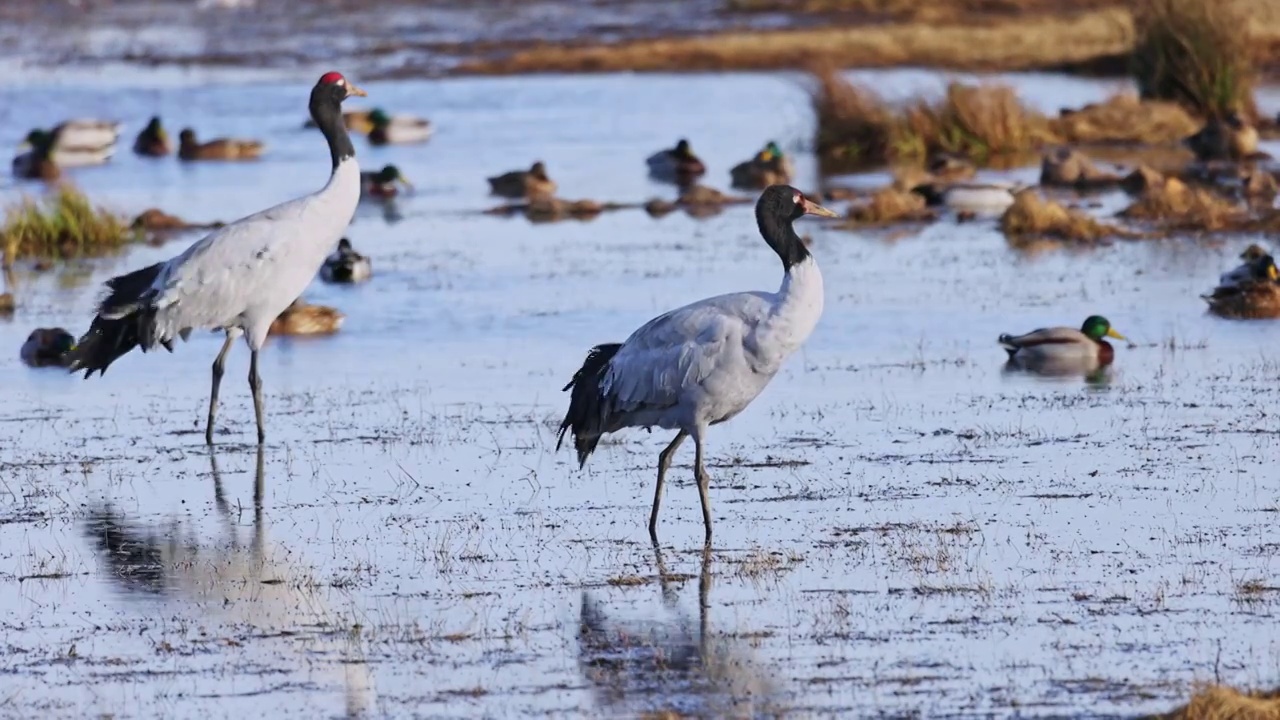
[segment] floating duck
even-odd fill
[[[378,171],[365,171],[361,173],[361,190],[362,198],[389,198],[397,195],[399,190],[397,182],[409,190],[413,188],[412,184],[401,172],[397,166],[388,164]]]
[[[115,151],[114,145],[96,146],[83,146],[71,145],[63,141],[55,129],[52,133],[41,130],[32,130],[24,140],[23,147],[28,147],[32,150],[39,150],[43,155],[61,168],[83,167],[103,164],[113,156]]]
[[[741,189],[761,189],[776,184],[789,184],[794,174],[794,168],[789,156],[784,155],[776,143],[771,141],[752,158],[737,165],[731,169],[731,183],[733,187]]]
[[[134,152],[139,155],[151,157],[161,157],[166,156],[172,152],[172,147],[167,132],[163,129],[159,116],[153,116],[143,130],[138,134],[133,147]]]
[[[54,137],[54,149],[59,150],[63,148],[98,149],[113,145],[117,142],[120,132],[120,123],[90,119],[72,119],[59,124],[47,132]],[[37,129],[31,132],[44,132]]]
[[[1095,315],[1087,318],[1079,330],[1067,327],[1042,328],[1020,336],[1000,335],[998,342],[1009,353],[1009,363],[1028,370],[1050,374],[1070,372],[1091,372],[1099,367],[1111,364],[1114,358],[1114,348],[1102,338],[1127,339],[1113,328],[1105,317]]]
[[[1243,264],[1220,276],[1219,286],[1229,286],[1252,280],[1258,277],[1265,276],[1266,270],[1265,265],[1259,265],[1270,254],[1261,246],[1255,243],[1249,245],[1239,256]]]
[[[29,149],[15,157],[12,162],[12,171],[17,178],[51,181],[56,180],[61,176],[60,166],[52,159],[49,148],[47,135],[36,138],[38,144],[32,143],[30,136],[27,142]]]
[[[75,338],[63,328],[39,328],[32,332],[22,346],[20,352],[20,358],[27,365],[33,367],[48,367],[52,366],[65,367],[68,361],[67,354],[75,347]]]
[[[656,180],[680,184],[688,184],[707,172],[705,166],[699,158],[692,152],[690,143],[685,139],[680,139],[673,148],[659,151],[650,156],[646,161],[650,176]]]
[[[953,154],[940,152],[932,155],[926,164],[926,171],[936,182],[953,183],[968,180],[974,177],[976,173],[976,166],[966,158]]]
[[[307,304],[299,298],[286,308],[269,327],[268,335],[304,336],[313,335],[328,335],[336,333],[346,317],[339,311],[327,306]]]
[[[347,238],[342,238],[339,242],[336,250],[326,258],[320,272],[322,280],[332,283],[356,283],[364,281],[370,278],[372,273],[371,261],[365,256],[355,251]]]
[[[1022,186],[1012,183],[992,182],[990,183],[927,183],[913,187],[910,191],[924,197],[927,206],[942,206],[959,211],[978,213],[1001,213],[1013,204],[1016,193],[1022,190]]]
[[[389,116],[379,109],[374,109],[368,116],[370,127],[367,137],[372,145],[421,143],[429,139],[435,130],[429,120],[405,115]]]
[[[1280,271],[1271,255],[1265,255],[1249,264],[1253,274],[1250,279],[1230,285],[1220,285],[1212,293],[1201,296],[1209,304],[1209,311],[1222,317],[1236,319],[1259,319],[1280,317]]]
[[[202,143],[198,142],[195,132],[190,128],[184,128],[179,135],[180,143],[178,153],[179,158],[185,161],[206,160],[248,160],[260,158],[265,145],[260,141],[248,139],[221,138]]]
[[[491,194],[514,199],[538,197],[548,197],[554,195],[557,188],[556,183],[549,178],[543,161],[537,161],[528,170],[508,172],[498,176],[491,177],[487,179],[491,187]]]

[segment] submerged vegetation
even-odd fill
[[[95,207],[83,193],[69,186],[64,186],[42,200],[25,198],[6,210],[4,223],[0,228],[0,244],[4,249],[6,263],[24,257],[50,258],[56,259],[100,255],[122,247],[134,239],[126,218],[103,208]]]

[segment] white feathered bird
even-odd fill
[[[560,428],[558,447],[571,430],[581,467],[604,435],[628,427],[657,427],[679,431],[659,456],[657,481],[649,528],[654,539],[665,474],[676,449],[691,435],[696,447],[694,471],[700,495],[707,542],[713,532],[708,495],[709,477],[704,466],[704,440],[708,426],[730,419],[747,407],[776,374],[785,360],[810,336],[823,310],[823,280],[817,264],[791,225],[805,214],[834,217],[835,213],[815,203],[793,187],[775,184],[764,191],[755,208],[760,233],[783,262],[784,276],[778,292],[742,292],[705,299],[661,315],[636,330],[624,343],[594,346],[565,390],[572,390],[570,405]]]
[[[320,190],[234,222],[201,239],[177,257],[107,281],[110,294],[100,303],[97,316],[71,355],[71,370],[103,373],[112,362],[139,345],[145,351],[162,345],[171,351],[174,340],[198,328],[223,329],[227,337],[213,365],[206,442],[212,444],[219,387],[231,343],[244,334],[251,351],[249,382],[253,396],[259,443],[265,439],[258,358],[272,321],[302,293],[348,226],[360,197],[360,171],[339,110],[343,99],[366,94],[335,71],[322,76],[311,92],[309,108],[329,145],[333,169],[328,183]]]

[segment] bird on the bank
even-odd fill
[[[168,134],[162,125],[159,116],[153,116],[136,138],[133,149],[136,154],[151,157],[161,157],[166,156],[172,152],[172,148]]]
[[[564,389],[572,391],[569,407],[560,428],[557,448],[570,432],[582,467],[603,435],[629,427],[655,427],[679,431],[658,457],[658,473],[649,530],[654,539],[665,475],[674,454],[686,438],[692,436],[695,444],[694,474],[699,491],[707,542],[711,538],[712,524],[708,492],[710,478],[704,466],[704,442],[709,426],[732,419],[755,399],[780,369],[784,361],[802,345],[817,324],[823,309],[823,280],[818,265],[792,226],[803,215],[836,216],[791,186],[777,185],[765,189],[755,207],[758,231],[781,260],[784,272],[779,290],[734,293],[705,299],[656,317],[632,333],[624,343],[599,344],[590,350],[583,364]]]
[[[691,183],[706,172],[705,164],[693,153],[688,139],[680,139],[673,148],[661,150],[650,156],[646,161],[650,175],[653,179],[682,185]]]
[[[1202,297],[1208,303],[1210,312],[1221,317],[1233,319],[1266,319],[1280,317],[1280,272],[1272,256],[1268,254],[1248,263],[1252,277],[1229,285],[1221,285]]]
[[[370,127],[368,134],[369,142],[374,145],[419,143],[428,140],[435,130],[429,120],[405,115],[390,116],[379,109],[374,109],[368,116]]]
[[[328,144],[332,170],[327,183],[319,190],[231,223],[202,238],[176,257],[106,281],[110,292],[100,305],[90,328],[71,355],[71,370],[103,373],[112,362],[140,345],[144,351],[160,346],[171,349],[176,338],[186,339],[194,328],[222,329],[227,336],[213,365],[206,442],[212,444],[219,388],[227,355],[236,339],[244,335],[251,351],[249,384],[252,391],[259,444],[265,440],[262,383],[258,368],[259,355],[273,321],[301,295],[348,226],[360,197],[360,171],[349,135],[343,125],[339,108],[346,98],[366,94],[337,72],[324,73],[310,93],[309,108]]]
[[[370,278],[372,273],[371,260],[355,250],[348,239],[344,237],[340,239],[336,250],[327,257],[321,268],[320,275],[323,281],[334,283],[356,283],[364,281]]]
[[[1114,348],[1103,338],[1128,339],[1113,328],[1105,317],[1094,315],[1088,317],[1079,329],[1064,327],[1043,328],[1018,336],[1003,334],[999,336],[998,341],[1008,354],[1010,363],[1028,370],[1053,373],[1064,372],[1090,372],[1102,366],[1111,364],[1114,359]]]
[[[527,170],[511,171],[498,176],[489,177],[487,180],[491,187],[491,194],[514,199],[553,196],[557,187],[555,182],[548,175],[543,161],[537,161]]]
[[[389,164],[377,171],[366,171],[361,173],[361,186],[362,198],[369,198],[384,199],[393,197],[399,193],[398,183],[411,191],[413,185],[401,172],[397,166]]]
[[[194,131],[190,128],[185,128],[180,132],[178,155],[180,159],[185,161],[208,160],[251,160],[259,158],[262,154],[265,146],[261,141],[249,139],[227,138],[220,138],[204,142],[199,142]]]
[[[32,367],[67,366],[68,354],[75,346],[75,338],[62,327],[55,328],[38,328],[31,333],[20,349],[20,358],[27,365]]]

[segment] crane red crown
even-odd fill
[[[338,84],[345,83],[345,78],[340,72],[328,72],[322,75],[319,82],[323,84],[330,83]]]

